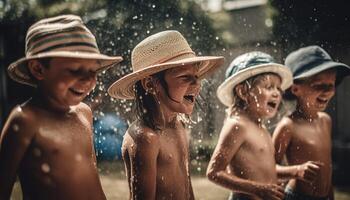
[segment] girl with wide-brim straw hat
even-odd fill
[[[122,152],[130,189],[131,199],[194,199],[189,172],[189,143],[185,126],[186,120],[180,116],[191,114],[194,107],[195,100],[200,90],[200,80],[223,64],[223,57],[217,56],[196,56],[183,36],[177,31],[164,31],[148,37],[138,44],[132,52],[132,62],[133,72],[116,81],[108,90],[110,96],[120,99],[134,99],[136,106],[136,120],[132,123],[124,136]]]
[[[108,90],[108,93],[113,97],[120,99],[134,99],[134,92],[133,87],[136,82],[146,77],[167,69],[190,64],[198,64],[199,68],[199,78],[203,78],[223,64],[224,60],[223,56],[196,56],[183,36],[178,31],[171,30],[165,31],[150,36],[137,45],[132,52],[131,59],[133,72],[123,77],[112,84]]]

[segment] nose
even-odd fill
[[[192,80],[191,85],[195,87],[200,87],[200,84],[201,82],[198,77],[193,77]]]
[[[333,96],[335,92],[335,86],[330,85],[326,88],[324,88],[323,93],[323,94],[331,96]]]
[[[281,91],[276,87],[275,87],[272,92],[272,96],[274,97],[278,97],[281,96]]]
[[[83,74],[80,80],[81,83],[85,84],[89,84],[93,85],[96,84],[97,79],[97,75],[96,72],[87,72]]]

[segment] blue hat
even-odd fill
[[[253,51],[239,56],[235,59],[232,62],[227,69],[225,75],[225,81],[218,87],[217,91],[217,95],[219,99],[223,104],[227,106],[231,106],[234,101],[232,93],[235,86],[244,81],[254,76],[265,73],[274,73],[280,76],[282,81],[281,88],[284,90],[291,86],[293,79],[291,71],[283,65],[275,63],[274,59],[269,55],[265,53],[257,51]]]
[[[288,55],[285,61],[285,65],[289,67],[293,74],[294,80],[306,78],[310,77],[328,69],[335,68],[341,71],[338,75],[337,79],[341,78],[350,73],[350,67],[345,64],[333,61],[329,54],[323,49],[319,46],[313,45],[314,46],[309,46],[301,48],[293,52]]]

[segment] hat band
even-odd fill
[[[192,51],[184,51],[186,52],[179,53],[173,56],[168,58],[164,58],[153,62],[153,63],[141,66],[135,66],[133,70],[134,71],[136,71],[145,68],[149,66],[160,64],[162,64],[168,62],[172,62],[187,58],[191,58],[195,57],[195,53]]]
[[[95,39],[91,33],[79,27],[72,29],[53,33],[45,34],[46,35],[40,34],[32,36],[28,43],[26,50],[26,55],[29,56],[33,55],[47,51],[51,51],[57,49],[57,48],[79,46],[76,50],[69,48],[73,51],[81,51],[99,53],[99,51]],[[80,47],[84,47],[83,49]]]

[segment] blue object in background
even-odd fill
[[[106,114],[101,117],[99,117],[95,120],[93,124],[94,128],[94,144],[96,155],[98,160],[108,160],[108,161],[120,159],[121,157],[121,148],[123,137],[127,128],[127,124],[119,117],[113,114]]]

